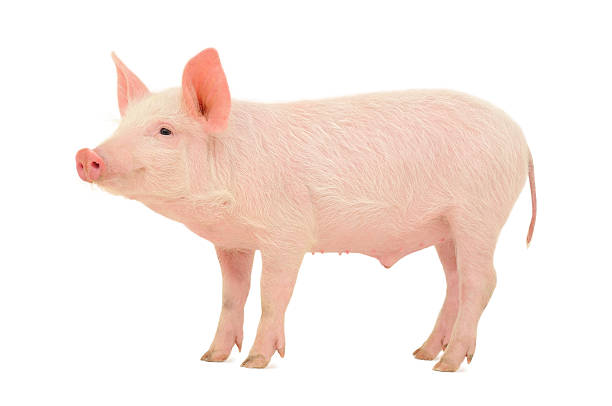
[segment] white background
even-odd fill
[[[125,1],[16,3],[2,6],[1,45],[1,119],[0,177],[2,188],[0,278],[0,405],[69,405],[366,404],[489,404],[575,402],[610,405],[610,271],[610,160],[612,70],[610,13],[603,2],[489,2],[324,2],[240,3],[216,0],[185,5],[175,2],[134,4]],[[221,276],[212,245],[137,203],[106,194],[78,180],[73,157],[78,149],[95,146],[112,133],[118,118],[115,70],[109,55],[113,49],[152,91],[179,85],[184,62],[206,47],[218,48],[233,97],[261,101],[290,100],[409,88],[453,88],[487,99],[508,112],[523,127],[535,160],[539,213],[532,246],[526,251],[524,241],[532,211],[526,186],[500,237],[496,258],[498,286],[481,320],[475,361],[454,374],[432,372],[433,362],[414,360],[411,354],[429,334],[444,296],[444,275],[433,247],[407,257],[387,271],[373,258],[330,254],[305,257],[287,316],[285,360],[275,356],[266,371],[239,368],[253,340],[259,316],[260,257],[256,257],[251,294],[246,307],[244,352],[234,351],[228,363],[212,364],[198,360],[213,339],[221,301]]]

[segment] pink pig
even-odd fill
[[[243,312],[250,286],[250,276],[255,249],[261,251],[263,267],[261,278],[261,318],[253,346],[242,367],[264,368],[276,351],[285,356],[284,317],[305,252],[355,252],[375,257],[387,268],[406,255],[434,244],[446,275],[447,295],[431,335],[413,356],[431,361],[444,349],[443,357],[433,368],[439,371],[456,371],[466,356],[469,364],[474,354],[478,321],[496,285],[493,257],[498,236],[529,174],[533,213],[526,241],[529,245],[535,223],[536,203],[533,162],[520,128],[501,110],[477,98],[447,90],[416,90],[277,104],[265,104],[231,100],[228,85],[216,51],[208,48],[189,61],[184,70],[181,87],[154,94],[113,54],[118,76],[118,99],[122,120],[114,135],[94,150],[82,149],[76,155],[77,172],[84,181],[93,182],[109,192],[137,200],[162,215],[185,224],[192,231],[215,244],[223,278],[222,310],[215,338],[201,360],[224,361],[235,343],[240,350],[243,337]]]

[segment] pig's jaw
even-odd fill
[[[229,192],[216,191],[203,194],[172,198],[144,195],[137,196],[134,200],[138,200],[153,211],[168,218],[187,225],[191,224],[208,225],[216,224],[226,221],[231,215],[235,207],[235,203],[232,196]]]
[[[189,199],[183,196],[170,198],[162,196],[157,196],[149,193],[132,191],[128,192],[123,191],[111,182],[95,182],[99,187],[110,194],[117,196],[121,196],[130,200],[134,200],[139,202],[146,206],[155,212],[173,220],[183,223],[185,218],[191,215],[188,208],[193,205],[188,203]]]
[[[132,171],[129,176],[115,175],[95,182],[98,186],[110,194],[122,196],[128,199],[138,201],[157,213],[176,221],[183,223],[213,224],[228,218],[235,209],[236,204],[234,196],[225,186],[221,185],[211,188],[200,185],[189,185],[173,190],[164,189],[152,191],[142,187],[146,169]]]
[[[156,195],[143,191],[136,191],[132,190],[128,192],[124,191],[121,187],[117,187],[117,185],[109,182],[105,183],[97,183],[97,185],[107,193],[117,196],[121,196],[130,200],[138,201],[149,207],[153,206],[160,209],[167,207],[169,211],[176,205],[182,205],[189,199],[185,196],[172,196],[174,197]],[[160,210],[154,210],[158,212]]]
[[[158,194],[151,191],[145,190],[138,186],[142,184],[145,168],[134,171],[128,176],[114,174],[94,182],[99,187],[110,194],[138,201],[157,213],[184,224],[196,222],[200,224],[212,224],[227,216],[234,206],[234,200],[232,194],[227,190],[204,191],[195,192],[184,190],[177,193]]]

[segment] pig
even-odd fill
[[[231,99],[228,85],[217,51],[209,47],[188,61],[184,69],[181,87],[153,93],[112,53],[118,77],[118,103],[122,119],[114,134],[95,149],[81,149],[76,156],[77,173],[83,181],[92,182],[108,192],[139,201],[157,213],[184,224],[190,231],[214,243],[222,274],[222,309],[214,338],[202,361],[226,361],[234,345],[242,349],[244,308],[249,291],[254,252],[260,249],[262,261],[261,286],[261,315],[254,343],[241,367],[265,368],[274,354],[285,355],[284,319],[304,254],[311,252],[350,252],[372,256],[388,269],[405,255],[434,245],[446,276],[446,296],[430,336],[412,355],[421,360],[433,360],[443,351],[433,370],[456,371],[467,357],[468,364],[474,355],[478,321],[497,284],[493,258],[498,236],[528,176],[531,189],[532,217],[527,236],[529,246],[537,216],[533,159],[520,127],[500,109],[467,94],[446,90],[410,90],[285,103],[257,103]]]

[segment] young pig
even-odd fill
[[[444,349],[435,371],[456,371],[466,356],[469,364],[474,354],[478,321],[497,283],[492,259],[498,235],[529,174],[532,202],[532,218],[527,237],[529,244],[535,223],[536,205],[532,157],[519,127],[504,112],[477,98],[446,90],[418,90],[372,94],[324,100],[276,104],[264,104],[232,100],[217,52],[208,48],[186,63],[180,88],[153,93],[113,54],[118,76],[118,99],[122,120],[114,135],[95,149],[81,149],[76,156],[77,171],[82,180],[95,183],[111,193],[135,199],[164,216],[185,224],[191,231],[215,244],[223,277],[222,309],[215,339],[201,360],[224,361],[235,343],[240,350],[243,337],[243,310],[249,290],[254,251],[262,251],[261,301],[262,312],[254,344],[242,367],[264,368],[276,351],[285,356],[284,317],[305,252],[357,252],[377,258],[387,268],[406,255],[434,244],[447,280],[447,295],[431,335],[413,356],[431,361]]]

